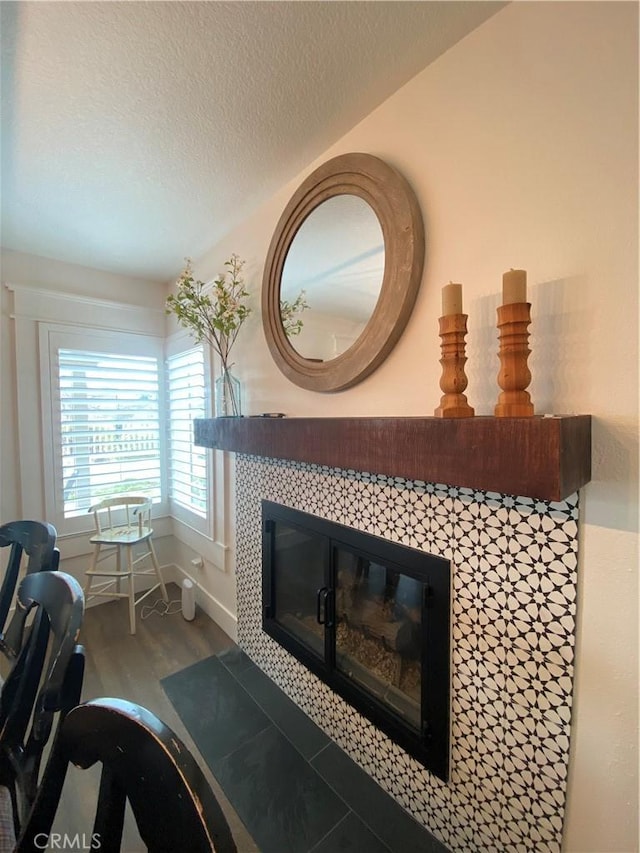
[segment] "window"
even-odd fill
[[[158,502],[161,496],[160,434],[159,423],[159,366],[155,357],[129,356],[80,350],[60,349],[58,353],[58,385],[60,420],[60,446],[63,493],[63,512],[65,518],[85,514],[89,506],[102,498],[123,493],[145,494]]]
[[[168,438],[169,460],[169,496],[173,513],[178,507],[194,513],[201,518],[207,519],[209,485],[207,474],[207,459],[205,450],[193,444],[193,418],[206,417],[205,368],[203,347],[200,346],[170,355],[167,360]]]
[[[154,526],[160,536],[174,535],[194,550],[206,552],[215,565],[227,570],[231,554],[227,546],[226,493],[227,462],[224,456],[192,446],[192,418],[200,414],[210,418],[211,367],[208,347],[197,347],[184,332],[165,337],[165,312],[85,297],[14,286],[16,369],[18,377],[39,377],[40,382],[18,381],[16,389],[19,436],[19,469],[25,517],[45,518],[55,526],[59,537],[68,537],[64,555],[77,556],[86,553],[87,533],[94,528],[86,509],[106,494],[128,491],[152,495]]]
[[[87,509],[103,497],[125,493],[143,494],[152,498],[158,514],[166,512],[166,475],[163,462],[166,450],[162,417],[164,406],[162,341],[147,336],[98,330],[91,332],[41,324],[43,383],[43,436],[46,455],[54,464],[44,466],[47,515],[61,534],[87,530]]]

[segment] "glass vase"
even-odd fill
[[[215,381],[215,413],[216,417],[220,417],[241,416],[241,382],[232,374],[228,368],[223,368],[220,374]]]

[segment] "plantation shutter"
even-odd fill
[[[169,435],[169,494],[171,502],[195,513],[202,518],[207,518],[207,457],[204,449],[193,445],[193,419],[205,417],[206,409],[204,352],[202,346],[177,353],[167,358],[167,393],[169,413],[168,423]]]
[[[90,505],[105,497],[127,493],[143,494],[158,502],[161,498],[161,452],[160,448],[159,363],[156,357],[130,355],[59,348],[58,353],[58,397],[64,518],[85,514]]]

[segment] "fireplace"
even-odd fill
[[[590,480],[590,416],[559,416],[550,418],[253,418],[198,420],[195,426],[196,444],[236,452],[235,482],[238,642],[253,661],[387,792],[453,851],[510,849],[559,851],[561,847],[570,745],[576,603],[579,508],[578,490]],[[414,751],[388,735],[381,725],[317,675],[327,660],[315,656],[314,672],[275,641],[262,607],[264,533],[261,521],[263,499],[447,561],[451,572],[450,753],[447,782],[426,768]],[[307,607],[320,605],[320,620],[338,621],[336,589],[322,577]],[[374,560],[384,573],[381,586],[395,588],[395,561]],[[351,565],[351,583],[359,579],[357,557]]]
[[[265,499],[262,503],[263,629],[336,692],[439,778],[448,779],[449,729],[449,663],[450,561]]]
[[[254,662],[352,759],[452,851],[512,849],[560,851],[568,764],[576,600],[579,509],[577,494],[550,501],[239,453],[236,457],[238,643]],[[448,561],[451,573],[450,736],[448,779],[445,783],[412,754],[265,631],[262,611],[263,499]]]

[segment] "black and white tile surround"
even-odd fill
[[[565,804],[573,678],[578,527],[578,496],[556,503],[238,454],[236,458],[238,633],[240,646],[311,718],[403,806],[453,851],[559,851]],[[261,501],[263,497],[449,559],[452,563],[452,725],[450,782],[439,781],[314,676],[261,630]]]

